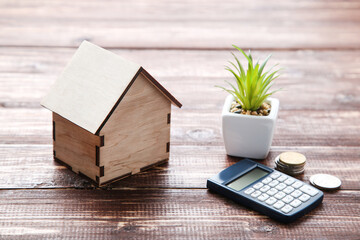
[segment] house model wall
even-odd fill
[[[53,112],[53,131],[54,159],[76,172],[92,180],[98,185],[103,185],[133,174],[168,160],[170,145],[171,103],[181,108],[180,103],[146,71],[141,66],[88,42],[84,41],[46,97],[42,100],[41,104]]]

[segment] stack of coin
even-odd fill
[[[312,176],[309,178],[311,184],[316,187],[323,190],[335,190],[341,187],[341,180],[338,178],[334,176],[326,174],[317,174]]]
[[[302,154],[295,152],[285,152],[276,157],[275,162],[275,168],[280,171],[293,176],[303,173],[306,161],[306,157]]]

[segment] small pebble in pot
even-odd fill
[[[253,111],[252,110],[251,115],[257,115],[259,114],[255,111]]]
[[[235,111],[234,113],[241,114],[242,112],[242,110],[237,110],[239,111]]]
[[[241,105],[237,105],[236,108],[241,109],[243,107]]]
[[[246,113],[246,115],[251,115],[251,111],[249,110],[247,110]]]

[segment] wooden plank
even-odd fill
[[[360,191],[342,191],[325,195],[323,204],[307,215],[295,222],[287,225],[281,224],[209,191],[204,189],[200,190],[162,190],[154,189],[152,190],[92,191],[86,190],[6,190],[0,192],[0,234],[3,238],[20,239],[78,238],[107,239],[121,238],[128,239],[227,239],[270,239],[282,237],[292,239],[310,239],[320,237],[327,239],[336,239],[340,236],[345,239],[358,239],[359,233],[359,217],[357,213],[360,211],[358,202]]]
[[[360,5],[358,1],[314,1],[298,0],[288,1],[282,0],[269,4],[266,0],[251,1],[227,1],[213,0],[204,2],[182,1],[139,1],[135,4],[124,1],[111,1],[104,4],[101,0],[93,1],[89,4],[84,2],[35,0],[23,2],[8,1],[2,1],[2,21],[0,21],[0,45],[7,46],[58,46],[77,47],[83,39],[88,39],[100,45],[108,47],[137,48],[184,48],[211,49],[228,48],[234,43],[246,48],[250,47],[255,48],[295,49],[302,48],[345,48],[350,49],[359,48],[360,44],[357,40],[360,33]],[[46,38],[42,37],[46,28]]]
[[[80,144],[88,144],[94,146],[98,146],[98,147],[102,146],[102,138],[99,136],[92,134],[88,131],[82,128],[80,128],[75,124],[55,113],[52,114],[52,115],[56,125],[55,128],[59,128],[60,130],[65,129],[67,130],[67,135],[61,137],[66,137],[65,141],[71,141],[71,137],[72,138],[76,137],[76,141],[80,142]]]
[[[80,173],[85,175],[91,179],[96,181],[100,171],[98,166],[96,165],[97,151],[96,147],[100,146],[101,141],[99,136],[94,136],[89,132],[77,126],[73,123],[53,112],[53,143],[54,159],[63,164],[76,173]]]
[[[133,188],[206,188],[206,180],[225,168],[237,162],[241,158],[227,157],[223,146],[185,146],[171,145],[170,162],[122,180],[117,183],[109,186],[114,189]],[[52,152],[52,145],[21,145],[8,144],[4,145],[0,145],[0,156],[1,160],[0,175],[0,189],[19,188],[88,188],[92,186],[87,180],[79,176],[62,166],[53,161]],[[325,173],[334,175],[338,177],[342,180],[342,189],[353,190],[360,190],[360,184],[358,180],[360,173],[358,166],[359,147],[272,147],[270,154],[266,160],[259,162],[270,167],[274,167],[273,159],[279,154],[284,151],[298,151],[306,155],[308,159],[305,174],[298,177],[300,179],[308,182],[310,176],[319,173]]]
[[[272,146],[359,146],[359,141],[360,127],[357,123],[360,116],[360,112],[356,110],[350,111],[302,111],[288,110],[280,109]],[[36,109],[0,108],[0,144],[51,144],[52,140],[52,126],[51,113],[45,109]],[[223,145],[221,130],[221,109],[186,110],[186,106],[182,109],[172,108],[172,117],[171,143],[175,145],[219,146]]]
[[[113,53],[91,43],[84,41],[76,51],[71,60],[66,66],[64,70],[50,90],[42,100],[41,105],[50,110],[56,113],[93,134],[97,133],[98,130],[130,83],[138,74],[140,70],[140,65],[127,60]]]
[[[360,109],[360,98],[358,94],[360,87],[357,83],[360,78],[360,59],[358,58],[360,51],[276,51],[269,63],[269,66],[278,63],[285,68],[282,75],[278,80],[276,86],[284,89],[275,95],[280,100],[281,110],[325,110],[329,111],[348,110]],[[224,103],[225,93],[214,85],[226,85],[225,80],[233,81],[231,75],[222,68],[232,57],[229,51],[146,51],[112,50],[117,54],[141,64],[175,96],[181,101],[186,109],[220,109]],[[2,48],[0,52],[0,106],[7,107],[27,107],[36,108],[40,107],[39,101],[48,91],[74,53],[74,49],[53,48]],[[253,51],[254,57],[263,59],[271,52],[267,51]]]
[[[105,145],[100,148],[100,166],[104,166],[104,176],[100,178],[100,184],[110,181],[124,175],[135,174],[139,172],[143,168],[169,158],[169,152],[167,152],[166,144],[170,141],[170,124],[167,123],[167,116],[171,110],[171,103],[144,75],[140,74],[136,79],[127,93],[108,120],[100,133],[105,139]]]

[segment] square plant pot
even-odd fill
[[[227,154],[231,156],[242,157],[257,159],[263,159],[267,157],[271,146],[279,107],[279,100],[275,98],[269,98],[265,101],[271,105],[271,110],[269,116],[257,116],[232,113],[230,111],[231,104],[234,100],[234,96],[230,95],[226,98],[222,113],[222,129],[225,146]]]

